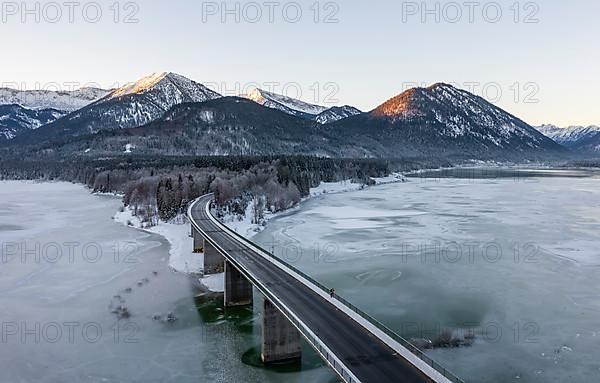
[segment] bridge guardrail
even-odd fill
[[[467,383],[455,375],[442,365],[436,362],[417,347],[382,323],[340,296],[335,293],[335,298],[346,307],[367,321],[404,347],[413,354],[426,363],[446,378],[455,383]],[[242,242],[250,242],[255,247],[259,249],[273,259],[284,265],[310,282],[327,294],[329,294],[329,289],[321,283],[289,263],[273,254],[262,247],[249,240],[227,226],[223,224],[227,231],[237,238],[242,240]]]

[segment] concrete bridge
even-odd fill
[[[194,250],[204,252],[205,273],[225,272],[224,303],[226,307],[249,305],[253,302],[254,288],[264,296],[261,357],[264,363],[274,363],[301,358],[301,338],[305,339],[345,383],[448,382],[464,382],[436,363],[411,344],[339,296],[330,297],[328,289],[299,270],[237,234],[215,218],[210,211],[213,195],[208,195],[200,198],[190,205],[188,212],[194,239]]]

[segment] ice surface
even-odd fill
[[[20,333],[3,339],[0,355],[4,368],[0,369],[0,382],[39,382],[210,382],[281,383],[290,381],[324,383],[333,381],[333,373],[320,365],[315,354],[305,354],[302,371],[282,373],[245,364],[241,357],[260,344],[260,301],[258,297],[254,310],[236,310],[231,314],[222,309],[222,299],[195,288],[186,272],[174,272],[170,266],[169,243],[160,235],[125,227],[112,219],[121,204],[121,198],[107,195],[92,195],[83,186],[64,183],[36,183],[0,182],[0,247],[7,260],[0,256],[0,303],[3,324],[11,323],[24,324],[35,331],[23,341]],[[104,256],[96,263],[83,261],[79,251],[73,263],[67,257],[58,263],[38,262],[30,256],[23,263],[19,257],[8,254],[5,244],[26,242],[30,248],[36,243],[43,245],[68,243],[99,244]],[[61,326],[62,335],[56,343],[48,341],[54,328],[40,335],[41,329],[52,323],[77,323],[74,341],[70,341],[67,327]],[[164,226],[166,236],[181,237],[172,243],[189,240],[186,225]],[[134,245],[133,263],[123,262],[128,252],[122,251],[120,261],[115,261],[113,251],[115,245]],[[83,338],[82,330],[85,325],[98,326],[102,332],[100,340],[94,343]],[[131,314],[130,318],[120,320],[111,311],[120,305],[126,306]],[[170,324],[166,319],[171,312],[178,319]],[[117,219],[126,223],[128,216],[121,213]],[[90,336],[95,336],[94,327],[90,329]],[[41,341],[36,342],[36,332]]]
[[[409,338],[435,334],[436,326],[477,324],[475,344],[469,348],[435,350],[431,355],[468,381],[493,383],[512,380],[517,374],[522,382],[541,382],[553,381],[586,382],[595,380],[598,336],[597,314],[600,310],[600,283],[597,277],[600,255],[598,237],[600,224],[600,178],[539,178],[525,181],[512,178],[488,180],[420,179],[353,192],[328,195],[308,200],[296,211],[271,221],[266,230],[254,237],[257,244],[278,243],[276,254],[328,286],[334,287],[344,297]],[[482,333],[484,326],[499,326],[503,333],[498,341],[492,342]],[[484,252],[488,245],[501,248],[502,256],[496,263],[484,258],[495,254]],[[301,248],[300,257],[286,257],[283,245],[292,243]],[[462,258],[455,262],[453,248],[457,243],[462,251]],[[472,262],[468,254],[469,244],[477,244]],[[414,326],[425,328],[429,333],[413,332]],[[343,189],[339,185],[323,187],[330,190]],[[438,243],[447,248],[445,253],[434,246]],[[412,251],[412,245],[422,246],[423,251]],[[502,363],[498,363],[498,355],[502,355]]]

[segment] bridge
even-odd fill
[[[416,347],[341,297],[336,295],[332,298],[327,288],[299,270],[236,233],[212,215],[211,210],[214,195],[206,195],[193,202],[188,210],[194,241],[194,251],[204,251],[204,269],[207,274],[224,272],[225,283],[224,300],[225,307],[252,305],[254,288],[263,295],[262,334],[261,358],[264,363],[275,363],[301,358],[301,337],[305,340],[340,378],[345,383],[451,382],[465,383],[428,357]]]

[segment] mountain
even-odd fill
[[[439,83],[427,88],[413,88],[385,102],[371,112],[347,118],[324,126],[324,130],[330,139],[337,137],[341,138],[342,151],[351,156],[392,156],[426,155],[434,156],[440,153],[447,155],[466,156],[472,158],[483,158],[499,156],[505,158],[546,156],[564,152],[563,148],[526,123],[483,99],[468,92],[443,83]]]
[[[596,157],[600,154],[600,133],[590,136],[583,139],[578,140],[572,149],[578,153],[586,155],[592,155]]]
[[[54,121],[66,114],[64,112],[53,109],[31,110],[18,105],[14,104],[12,105],[0,105],[0,142],[11,140],[27,131],[34,130],[44,125]]]
[[[596,126],[587,126],[589,127],[576,126],[565,128],[561,128],[554,125],[543,125],[537,128],[538,130],[561,145],[571,148],[576,148],[588,145],[588,141],[593,140],[594,137],[600,134],[600,127]]]
[[[354,107],[348,105],[340,107],[333,107],[324,111],[315,117],[314,120],[320,124],[325,124],[330,123],[344,119],[353,116],[357,115],[362,114],[362,111]]]
[[[247,155],[296,153],[301,154],[318,154],[327,155],[331,152],[319,152],[319,140],[315,137],[317,124],[274,109],[265,107],[245,98],[231,97],[224,97],[200,103],[185,103],[174,107],[157,120],[144,126],[128,129],[106,131],[93,135],[73,137],[59,146],[42,147],[58,154],[112,155],[126,151],[136,154],[179,155]]]
[[[34,110],[53,109],[68,112],[72,112],[82,108],[94,102],[110,93],[110,91],[96,88],[84,88],[73,91],[64,91],[60,92],[45,90],[32,90],[24,91],[6,88],[0,88],[0,105],[19,105],[25,108]]]
[[[355,115],[363,113],[356,108],[350,106],[334,107],[330,108],[308,103],[292,98],[259,89],[255,89],[243,97],[247,98],[259,104],[269,108],[276,109],[288,114],[301,118],[315,121],[321,124],[332,122]]]
[[[66,134],[61,136],[61,141],[48,142],[32,141],[38,146],[25,149],[29,153],[67,155],[107,156],[126,153],[142,155],[255,155],[294,154],[362,158],[366,157],[387,158],[419,157],[440,158],[519,160],[530,159],[549,159],[565,154],[568,150],[546,137],[528,124],[477,96],[445,84],[436,84],[428,88],[415,88],[391,99],[369,113],[363,113],[322,125],[311,119],[292,115],[280,110],[264,106],[245,98],[226,97],[200,102],[177,104],[160,117],[145,125],[128,129],[104,129],[92,134]],[[140,97],[139,88],[131,87],[116,98],[120,101]],[[92,108],[115,102],[101,100]],[[57,124],[60,120],[38,130]]]
[[[197,83],[182,76],[172,73],[158,73],[143,78],[133,83],[115,90],[103,98],[93,103],[31,133],[17,140],[37,141],[62,139],[66,137],[97,133],[101,131],[138,127],[149,123],[159,118],[167,111],[174,106],[182,103],[193,102],[200,102],[215,99],[221,96],[201,84]]]
[[[311,119],[327,110],[329,108],[308,103],[295,99],[286,96],[280,95],[259,89],[255,89],[245,96],[245,97],[259,104],[269,108],[276,109],[294,116],[307,119]]]

